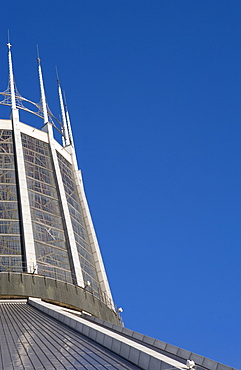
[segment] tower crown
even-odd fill
[[[0,105],[10,106],[13,109],[17,109],[25,111],[30,113],[38,117],[43,119],[44,123],[43,128],[46,124],[48,127],[48,131],[52,127],[60,134],[62,138],[62,142],[63,146],[73,145],[72,129],[66,104],[64,104],[64,101],[61,88],[59,79],[57,78],[58,93],[60,105],[61,115],[61,120],[56,117],[51,111],[48,106],[45,92],[43,75],[40,56],[37,46],[37,58],[38,72],[40,91],[40,102],[38,103],[35,102],[22,96],[17,89],[14,77],[13,68],[12,54],[11,50],[12,46],[9,41],[7,44],[8,50],[8,61],[9,73],[8,86],[5,91],[0,92],[0,96],[2,96],[2,100],[0,100]],[[42,129],[46,132],[46,127]],[[27,106],[24,105],[27,103]],[[31,106],[31,109],[28,107]]]
[[[37,59],[41,103],[35,103],[21,96],[18,91],[14,79],[11,46],[9,41],[8,47],[9,81],[8,88],[0,94],[3,98],[0,104],[11,107],[11,120],[0,119],[0,184],[0,277],[10,275],[15,284],[0,284],[0,296],[18,297],[27,296],[40,297],[47,300],[86,311],[96,316],[115,322],[119,320],[115,309],[99,247],[90,213],[85,195],[81,173],[78,169],[70,120],[66,102],[64,100],[58,76],[57,81],[61,115],[61,121],[54,116],[48,108],[39,53]],[[21,122],[18,111],[23,110],[42,118],[44,124],[41,130],[33,129],[30,122]],[[53,138],[53,128],[62,135],[62,145]],[[26,102],[31,104],[32,110],[24,106]],[[23,287],[20,283],[24,279]]]

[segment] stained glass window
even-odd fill
[[[76,242],[79,258],[80,263],[82,270],[83,275],[85,282],[90,281],[92,290],[94,295],[100,298],[100,288],[97,275],[92,253],[91,249],[90,242],[86,228],[77,189],[75,182],[72,165],[61,155],[57,153],[64,186],[68,204],[70,214]]]
[[[72,279],[70,266],[62,219],[61,214],[52,161],[48,144],[26,135],[22,134],[22,141],[27,181],[33,229],[38,269],[38,273],[72,283]]]
[[[0,271],[4,271],[21,272],[23,269],[21,244],[20,235],[19,212],[18,208],[16,183],[15,166],[13,147],[12,131],[8,130],[0,130]]]

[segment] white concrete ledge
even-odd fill
[[[209,359],[197,354],[193,353],[190,351],[183,349],[167,343],[142,334],[108,322],[92,316],[83,315],[83,317],[89,321],[91,321],[122,334],[124,334],[129,337],[135,340],[143,342],[143,343],[153,347],[155,349],[165,351],[165,353],[168,357],[168,354],[175,356],[176,360],[180,358],[184,360],[188,360],[189,359],[194,361],[196,365],[198,365],[205,369],[212,370],[235,370],[234,368],[224,365],[213,360]]]
[[[84,335],[128,361],[138,366],[142,369],[147,369],[164,370],[173,368],[183,370],[187,369],[186,365],[179,361],[173,359],[127,337],[85,319],[74,315],[68,309],[68,313],[64,308],[43,302],[39,299],[29,298],[28,303],[32,306],[43,312],[74,329],[78,332]]]
[[[158,370],[179,369],[186,370],[186,360],[190,359],[194,361],[196,365],[196,369],[217,370],[235,370],[235,369],[180,348],[125,328],[91,316],[83,314],[79,317],[73,315],[74,311],[43,302],[39,299],[30,298],[29,304],[53,317],[59,321],[67,325],[103,346],[132,363],[138,366],[142,369],[152,370]],[[165,353],[160,353],[159,350],[165,351]]]

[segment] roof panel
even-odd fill
[[[1,365],[3,369],[16,369],[20,370],[25,369],[113,369],[138,369],[137,367],[128,362],[77,332],[58,322],[52,318],[25,303],[2,303],[0,306],[0,331]]]

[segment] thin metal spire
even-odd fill
[[[64,142],[64,144],[65,146],[70,145],[70,140],[69,135],[66,118],[65,112],[63,99],[61,86],[60,85],[60,80],[59,82],[57,67],[56,68],[56,74],[58,87],[58,91],[60,104],[61,113],[63,126]]]
[[[44,124],[47,124],[48,122],[48,117],[47,108],[46,97],[44,87],[43,77],[42,72],[39,54],[38,45],[37,47],[37,55],[38,67],[39,79],[40,87],[41,101],[43,112]]]
[[[9,82],[10,86],[11,100],[12,109],[16,109],[16,102],[15,91],[14,84],[13,67],[12,60],[11,49],[12,45],[10,44],[9,37],[9,31],[8,34],[8,45],[7,43],[8,49],[8,53],[9,71]]]
[[[64,92],[64,104],[66,117],[68,130],[69,134],[70,142],[74,148],[74,143],[72,131],[71,125],[70,118],[68,110],[66,98],[65,91]]]

